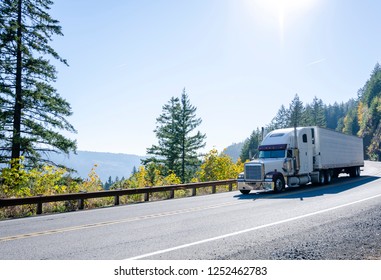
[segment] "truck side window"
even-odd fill
[[[303,134],[303,143],[307,143],[307,134]]]

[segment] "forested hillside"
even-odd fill
[[[296,95],[287,108],[283,104],[269,125],[265,126],[265,131],[269,131],[276,129],[296,126],[318,126],[331,129],[348,134],[358,136],[364,138],[364,152],[365,158],[373,160],[380,160],[381,150],[380,151],[381,129],[381,68],[378,62],[372,72],[369,79],[362,88],[358,91],[357,96],[344,103],[337,103],[327,105],[316,96],[311,103],[303,104],[298,95]],[[244,161],[255,156],[257,153],[258,144],[261,140],[262,134],[261,129],[256,128],[244,143],[240,156],[241,160]]]
[[[369,158],[373,160],[380,160],[381,151],[380,150],[381,128],[380,119],[381,121],[381,66],[377,63],[369,79],[362,88],[358,91],[359,98],[356,107],[352,108],[345,118],[343,132],[357,135],[364,138],[364,144],[366,149],[366,153]]]

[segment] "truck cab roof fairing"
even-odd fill
[[[260,150],[258,151],[262,151],[277,150],[285,150],[287,148],[287,144],[276,144],[272,145],[260,145],[258,149]]]

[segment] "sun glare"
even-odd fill
[[[246,0],[250,7],[255,10],[256,16],[260,15],[260,18],[263,24],[270,21],[272,23],[275,19],[279,29],[281,42],[283,43],[284,39],[285,28],[290,26],[301,17],[311,10],[317,1],[318,0]]]
[[[270,13],[281,13],[290,15],[295,16],[297,16],[308,10],[313,7],[313,6],[316,1],[317,0],[248,0],[248,2],[253,4],[255,6],[262,8],[266,11]]]

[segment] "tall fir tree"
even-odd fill
[[[188,96],[186,93],[185,89],[183,89],[180,102],[181,104],[181,113],[179,121],[179,130],[181,138],[180,148],[181,156],[181,170],[179,176],[183,182],[190,180],[197,167],[200,163],[198,156],[197,151],[205,146],[205,141],[206,135],[198,131],[193,135],[189,134],[196,129],[202,122],[201,118],[197,118],[196,113],[197,108],[191,104]]]
[[[284,105],[282,104],[276,115],[273,119],[271,123],[268,127],[269,131],[270,130],[285,128],[289,127],[290,121],[290,111],[286,109]]]
[[[0,119],[2,123],[1,144],[1,161],[7,161],[11,158],[18,158],[24,155],[32,165],[40,161],[42,153],[57,152],[69,153],[76,150],[76,142],[64,136],[59,131],[64,130],[75,134],[75,128],[65,119],[72,114],[70,104],[58,94],[56,90],[51,84],[56,81],[57,75],[55,67],[50,63],[49,58],[52,57],[67,65],[66,61],[49,45],[54,35],[63,35],[58,21],[52,18],[48,13],[53,4],[52,0],[1,0],[0,5],[0,99],[1,106]]]
[[[162,107],[162,113],[156,120],[157,125],[154,131],[158,140],[158,145],[153,145],[149,148],[147,148],[147,155],[154,155],[141,161],[145,165],[149,164],[152,162],[157,163],[162,165],[164,169],[164,173],[170,173],[168,171],[179,172],[179,153],[180,155],[179,146],[180,145],[177,124],[177,120],[180,113],[180,106],[179,99],[175,97],[172,97],[169,102]]]
[[[307,105],[305,109],[306,114],[305,121],[307,126],[313,126],[326,127],[326,123],[325,108],[323,101],[315,96],[311,105]]]
[[[240,156],[241,161],[244,162],[247,160],[251,160],[253,158],[257,158],[257,157],[259,153],[258,149],[259,145],[262,140],[262,133],[261,131],[258,127],[257,129],[253,131],[249,138],[245,140],[244,144],[241,151]]]
[[[205,141],[206,135],[199,131],[193,133],[196,128],[201,124],[202,120],[196,117],[196,112],[197,108],[191,104],[189,98],[184,89],[180,98],[172,97],[168,103],[164,105],[162,113],[157,119],[157,126],[155,132],[159,143],[147,149],[147,154],[154,156],[141,161],[146,165],[153,162],[164,165],[163,172],[167,175],[173,172],[181,179],[182,183],[189,181],[192,177],[200,163],[197,152],[201,148],[205,146]]]
[[[289,127],[295,127],[305,125],[305,114],[304,116],[305,109],[302,102],[297,94],[296,94],[290,105],[289,110]]]
[[[339,105],[336,101],[332,106],[331,104],[326,106],[325,107],[325,114],[326,118],[327,128],[334,130],[336,130],[341,131],[342,127],[337,127],[339,126],[338,121],[339,123],[339,120],[344,118],[343,105]]]

